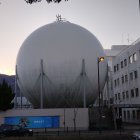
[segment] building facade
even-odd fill
[[[114,96],[113,87],[113,72],[112,61],[123,49],[127,47],[126,45],[114,45],[110,48],[112,49],[106,49],[104,50],[108,60],[108,70],[107,81],[103,90],[103,101],[104,105],[111,106],[113,105]]]
[[[138,40],[136,41],[130,45],[126,45],[112,60],[112,71],[113,91],[114,101],[113,99],[114,104],[116,117],[122,117],[123,121],[126,122],[136,122],[136,123],[140,122],[140,40]]]

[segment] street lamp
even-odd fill
[[[98,57],[97,60],[98,76],[98,89],[99,103],[99,132],[101,132],[101,100],[99,99],[101,99],[100,86],[100,78],[99,67],[99,63],[103,61],[104,61],[105,58],[103,57]]]
[[[99,67],[99,63],[103,61],[104,61],[105,58],[103,57],[98,57],[97,59],[98,71],[98,89],[99,101],[99,108],[101,104],[100,100],[101,96],[100,89],[100,74],[99,69],[100,71]]]
[[[103,57],[99,57],[98,59],[98,63],[102,61],[104,61],[105,58]]]

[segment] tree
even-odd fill
[[[24,0],[27,2],[25,3],[33,4],[31,3],[41,2],[43,0]],[[45,0],[49,3],[51,2],[58,3],[59,3],[63,0]],[[69,0],[64,0],[67,1]]]
[[[12,91],[11,85],[10,87],[7,82],[4,80],[3,81],[1,85],[0,83],[0,110],[6,111],[5,110],[13,108],[14,103],[12,103],[12,99],[13,100],[15,95]]]
[[[78,111],[78,107],[76,111],[75,109],[76,109],[74,106],[74,115],[73,119],[74,127],[74,131],[76,131],[76,119]]]
[[[26,2],[26,3],[30,4],[38,2],[41,2],[43,0],[25,0]],[[59,3],[63,0],[45,0],[49,3],[51,2],[58,3]],[[140,0],[138,0],[139,2],[139,11],[140,9]],[[69,0],[64,0],[67,1]]]
[[[140,0],[139,1],[139,11],[140,9]]]

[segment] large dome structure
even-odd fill
[[[22,92],[27,99],[32,103],[35,108],[39,108],[42,104],[43,107],[53,108],[60,107],[83,107],[83,103],[87,106],[93,104],[98,94],[98,76],[97,59],[99,57],[105,57],[103,49],[100,43],[94,35],[84,28],[78,25],[69,22],[65,22],[59,21],[43,26],[31,33],[23,43],[19,51],[16,64],[17,66],[17,76],[18,84]],[[103,89],[105,83],[107,71],[107,63],[106,58],[104,61],[99,63],[100,71],[100,89]]]

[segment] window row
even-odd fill
[[[133,119],[134,120],[138,120],[140,116],[140,110],[131,110],[133,111],[128,110],[124,110],[123,112],[124,120],[128,120]]]
[[[121,80],[122,85],[123,83],[128,82],[128,75],[126,74],[124,75],[121,76],[123,77],[115,79],[114,82],[115,87],[120,85],[120,78]],[[137,70],[130,72],[129,75],[129,80],[137,79],[138,78],[138,74]]]
[[[130,92],[130,94],[128,91],[124,91],[121,93],[117,93],[115,94],[115,98],[116,102],[118,99],[119,101],[127,99],[131,97],[131,98],[138,97],[139,97],[139,89],[137,88],[133,88],[135,89],[131,89]]]
[[[129,64],[133,63],[133,62],[137,61],[137,54],[135,52],[133,55],[129,56]],[[127,66],[127,59],[123,59],[125,60],[121,61],[120,66],[121,69]],[[115,64],[117,65],[114,65],[114,72],[119,71],[119,64]]]

